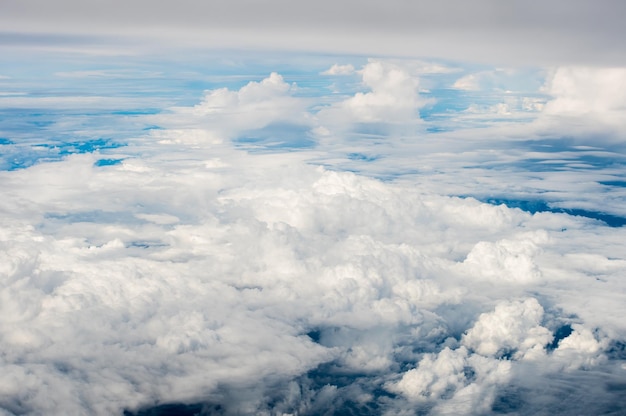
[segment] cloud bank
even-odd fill
[[[619,69],[561,66],[545,72],[542,82],[528,81],[523,71],[456,68],[443,64],[373,59],[362,64],[339,62],[309,71],[328,81],[317,89],[275,72],[198,92],[196,102],[138,114],[84,111],[72,99],[56,101],[56,114],[43,113],[41,101],[51,107],[55,97],[27,93],[27,100],[3,101],[2,111],[15,117],[2,119],[0,189],[0,412],[4,414],[150,414],[169,411],[184,414],[478,414],[620,414],[626,388],[626,329],[624,325],[625,228],[609,223],[624,216],[623,165],[619,141],[625,97],[618,91],[625,74]],[[59,79],[119,78],[119,70],[55,71]],[[110,120],[120,122],[115,140],[91,137],[106,130]],[[526,85],[543,85],[543,91],[525,91]],[[18,80],[18,87],[28,91],[29,81]],[[134,122],[141,128],[127,135]],[[480,102],[473,94],[486,91]]]
[[[388,183],[304,164],[298,155],[249,155],[220,144],[201,147],[154,143],[149,137],[144,144],[161,149],[153,157],[129,158],[116,165],[97,167],[95,154],[74,155],[61,161],[1,174],[5,198],[2,204],[2,367],[0,403],[6,414],[43,413],[118,414],[170,403],[202,404],[205,414],[280,413],[318,414],[320,410],[349,405],[363,412],[392,414],[417,408],[434,413],[496,414],[508,387],[532,389],[511,408],[521,414],[532,408],[526,397],[536,396],[552,404],[558,399],[541,392],[555,372],[570,384],[591,372],[607,378],[602,397],[618,400],[626,374],[621,369],[625,334],[622,322],[606,318],[623,315],[623,278],[626,262],[619,249],[624,230],[595,225],[593,221],[554,214],[529,214],[517,209],[483,204],[473,200],[423,193],[409,185]],[[532,388],[529,373],[539,366],[544,370],[532,376],[539,388]],[[594,262],[569,261],[591,255]],[[565,336],[557,331],[566,325],[572,329]],[[587,245],[592,232],[597,245]],[[340,380],[353,379],[350,389]]]
[[[192,45],[217,48],[244,48],[370,55],[420,56],[525,65],[565,63],[623,65],[624,59],[620,43],[615,40],[625,38],[621,17],[625,11],[623,2],[618,0],[586,1],[513,1],[505,4],[494,0],[475,1],[470,4],[457,0],[447,0],[438,2],[393,0],[385,3],[356,1],[301,3],[279,0],[260,2],[245,0],[206,3],[194,0],[160,3],[158,8],[148,1],[93,3],[70,0],[52,3],[40,0],[9,0],[4,2],[2,19],[3,35],[8,42],[23,45],[35,40],[40,44],[68,41],[78,47],[87,40],[133,38],[139,42],[148,40],[157,50],[165,45]]]

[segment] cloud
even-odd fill
[[[62,71],[55,73],[55,76],[63,78],[95,78],[118,79],[130,79],[138,77],[149,77],[153,78],[158,77],[163,77],[163,74],[158,72],[138,71],[122,70],[118,71],[106,70],[93,70],[71,71]]]
[[[626,69],[621,68],[561,67],[556,69],[548,79],[545,88],[546,92],[555,98],[546,105],[546,112],[552,114],[559,114],[577,116],[584,115],[588,113],[603,113],[626,109],[626,94],[623,87],[626,83]]]
[[[235,91],[224,88],[207,91],[200,103],[192,107],[174,107],[171,114],[160,114],[153,117],[152,121],[169,129],[152,133],[158,137],[165,136],[171,138],[171,132],[178,127],[178,131],[173,136],[196,137],[193,141],[199,143],[207,140],[211,142],[227,139],[236,139],[238,135],[259,134],[265,129],[275,124],[281,124],[283,131],[289,126],[312,126],[313,119],[306,109],[307,105],[306,100],[294,96],[297,86],[286,83],[281,75],[274,72],[259,82],[252,81]],[[178,134],[182,126],[186,134]]]
[[[460,78],[453,84],[453,88],[470,91],[475,91],[480,89],[479,79],[478,81],[479,76],[476,74],[470,74]]]
[[[606,358],[602,352],[607,349],[607,339],[605,338],[598,340],[590,330],[576,323],[573,327],[573,332],[568,336],[560,341],[558,347],[553,354],[563,361],[567,369],[590,368],[603,362]]]
[[[626,77],[625,68],[566,66],[560,66],[548,72],[541,90],[548,98],[543,102],[528,98],[521,102],[522,108],[537,112],[535,121],[523,127],[528,133],[540,137],[548,135],[571,136],[580,141],[589,142],[589,136],[609,145],[617,143],[624,126],[623,120],[626,109],[626,98],[623,93]]]
[[[552,334],[548,329],[541,326],[543,315],[543,309],[536,299],[531,298],[523,301],[502,303],[497,305],[493,313],[482,314],[474,326],[463,336],[463,344],[480,354],[486,356],[509,354],[515,359],[533,357],[542,353],[546,345],[552,341]]]
[[[322,75],[349,75],[353,74],[355,70],[353,65],[349,64],[341,65],[337,64],[333,64],[329,69],[320,73]]]
[[[419,120],[418,110],[430,101],[421,97],[418,90],[419,83],[418,78],[409,73],[406,69],[395,64],[376,60],[372,60],[359,71],[363,85],[369,92],[358,92],[346,99],[321,110],[317,114],[320,123],[331,131],[341,132],[346,129],[380,132],[387,133],[388,129],[414,130]]]
[[[456,80],[452,86],[453,88],[468,91],[480,91],[485,94],[489,94],[495,91],[502,93],[510,94],[524,92],[535,92],[541,85],[542,75],[540,71],[536,69],[506,68],[495,68],[469,73]]]
[[[155,8],[144,0],[133,2],[132,6],[118,1],[86,5],[76,0],[65,0],[56,7],[43,0],[7,1],[1,23],[9,40],[19,34],[37,34],[76,35],[75,43],[84,43],[86,38],[108,37],[113,41],[121,36],[139,41],[149,39],[154,46],[191,45],[218,48],[230,47],[239,49],[262,48],[272,50],[294,50],[295,44],[299,50],[333,53],[397,56],[428,56],[460,60],[522,64],[587,63],[624,64],[623,54],[614,40],[624,38],[624,30],[619,17],[624,14],[624,6],[619,0],[605,0],[599,5],[581,1],[517,1],[505,6],[494,0],[480,0],[469,5],[460,0],[447,0],[439,3],[393,1],[383,4],[346,1],[339,6],[327,0],[305,5],[279,0],[260,3],[248,0],[206,4],[192,0]]]
[[[622,127],[623,115],[626,110],[626,69],[622,68],[561,67],[556,69],[548,79],[544,90],[554,98],[545,105],[544,114],[549,116],[566,117],[583,117],[587,120],[596,121]]]
[[[74,413],[117,414],[166,403],[201,403],[220,406],[228,413],[269,411],[280,403],[285,412],[339,406],[354,398],[362,410],[370,406],[394,412],[417,403],[432,412],[489,412],[503,386],[515,382],[524,369],[541,360],[565,378],[562,368],[602,371],[609,340],[620,341],[621,322],[602,319],[607,291],[621,293],[625,259],[609,264],[611,285],[598,282],[591,263],[558,262],[562,256],[606,250],[605,243],[624,234],[595,227],[597,248],[587,245],[588,222],[553,214],[531,215],[515,209],[482,204],[474,200],[424,193],[411,184],[383,182],[346,172],[335,172],[303,163],[298,154],[247,154],[226,145],[157,144],[148,136],[142,143],[153,152],[110,166],[94,166],[97,155],[88,153],[1,174],[4,195],[3,206],[1,315],[3,362],[0,405],[10,413]],[[549,354],[545,348],[553,338],[545,310],[553,321],[579,315],[571,333]],[[598,322],[613,338],[593,336],[588,322]],[[543,283],[526,288],[517,277],[528,274]],[[478,246],[488,250],[467,274],[467,259],[480,259]],[[351,390],[341,386],[341,377],[356,377]],[[375,392],[382,388],[399,395],[396,401]],[[590,294],[584,304],[577,300],[581,291]],[[619,315],[623,306],[616,302],[611,313]],[[560,273],[581,276],[564,280]]]
[[[454,350],[446,348],[437,354],[428,354],[420,362],[417,368],[406,372],[398,383],[388,386],[389,390],[400,393],[413,403],[430,402],[430,406],[423,406],[427,409],[432,406],[430,413],[437,414],[483,414],[491,411],[491,404],[494,399],[497,384],[506,384],[510,377],[511,362],[495,360],[468,354],[468,350],[464,347]]]
[[[16,110],[18,125],[0,143],[3,153],[11,158],[62,146],[55,156],[0,172],[0,383],[0,411],[6,414],[116,414],[166,411],[235,414],[308,414],[352,412],[362,414],[471,414],[608,413],[623,394],[624,323],[624,227],[609,227],[595,211],[601,207],[623,216],[623,177],[618,163],[596,169],[579,165],[615,155],[606,149],[559,140],[539,140],[532,121],[431,133],[434,117],[419,117],[431,93],[419,87],[426,77],[442,106],[465,95],[447,90],[459,74],[413,62],[372,60],[356,72],[363,81],[356,92],[347,84],[341,94],[328,95],[324,86],[314,91],[309,74],[284,76],[272,72],[242,86],[209,89],[196,105],[165,108],[153,115],[108,117],[77,130],[74,106],[67,113],[60,107],[48,128],[22,130],[43,113]],[[117,130],[125,145],[106,139],[76,140],[75,135],[96,135],[101,125],[130,119],[139,125],[132,135]],[[310,147],[294,147],[295,137],[307,137],[316,129],[328,134]],[[93,77],[73,79],[77,89]],[[618,98],[605,107],[620,110]],[[328,68],[335,57],[312,69]],[[409,125],[413,134],[395,134]]]
[[[59,107],[65,109],[116,109],[135,108],[140,106],[149,104],[149,100],[143,98],[139,98],[132,100],[125,98],[106,96],[67,96],[63,97],[51,96],[48,97],[34,96],[18,93],[19,94],[0,95],[0,108],[9,109],[58,109]]]
[[[549,237],[544,233],[540,232],[532,235],[524,234],[518,236],[513,240],[503,240],[495,242],[481,242],[474,246],[463,263],[469,273],[480,279],[487,279],[495,281],[505,280],[522,284],[532,283],[540,279],[541,275],[533,259],[537,255],[540,243],[546,243]]]

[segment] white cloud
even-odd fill
[[[354,65],[350,64],[341,65],[339,64],[333,64],[329,69],[320,73],[322,75],[352,75],[355,71]]]
[[[511,387],[549,386],[553,376],[572,386],[583,372],[586,382],[608,376],[622,384],[625,377],[608,369],[624,336],[624,228],[608,228],[591,219],[546,212],[537,214],[453,196],[473,193],[515,195],[540,189],[599,206],[609,204],[599,181],[607,180],[607,172],[517,171],[498,165],[548,157],[543,151],[528,152],[495,131],[467,132],[412,136],[399,140],[389,135],[374,146],[351,141],[350,129],[361,124],[412,125],[418,122],[417,112],[424,104],[414,66],[372,60],[359,72],[365,89],[315,114],[318,102],[300,97],[299,90],[276,73],[240,88],[207,90],[201,103],[145,118],[164,127],[130,141],[127,147],[107,151],[121,163],[98,167],[99,152],[72,155],[16,171],[0,171],[0,351],[0,408],[6,413],[115,414],[165,403],[209,403],[230,414],[313,413],[354,406],[382,413],[489,414]],[[236,150],[228,141],[283,123],[326,132],[323,146],[302,152],[248,153]],[[347,150],[381,156],[354,166],[373,165],[390,174],[413,169],[417,174],[383,181],[339,170],[332,157],[345,157]],[[553,404],[561,397],[534,387],[537,397],[519,399],[523,411],[537,402]],[[573,332],[548,348],[563,323],[571,324]],[[603,398],[615,398],[619,393],[602,390]],[[399,396],[379,395],[381,387]],[[315,157],[330,168],[313,165]],[[566,160],[570,152],[553,153]]]
[[[455,81],[452,88],[468,91],[482,91],[486,93],[490,93],[494,91],[504,92],[508,94],[516,92],[527,91],[532,89],[538,87],[536,77],[537,74],[533,74],[534,70],[523,70],[511,68],[493,68],[495,69],[484,70],[467,74]]]
[[[540,325],[542,321],[544,310],[534,297],[522,301],[502,302],[496,306],[494,312],[482,314],[476,323],[463,337],[463,344],[477,353],[486,356],[493,356],[499,354],[510,354],[515,359],[532,358],[541,357],[547,344],[552,341],[552,335],[549,330]]]
[[[259,82],[252,81],[235,92],[225,88],[207,91],[201,102],[193,107],[172,107],[173,115],[162,114],[152,117],[153,121],[173,129],[183,129],[188,132],[183,135],[178,135],[182,140],[187,141],[186,137],[195,137],[192,141],[198,143],[204,141],[201,136],[213,141],[236,138],[238,134],[265,128],[275,123],[281,123],[299,125],[307,127],[313,124],[312,116],[306,111],[307,101],[293,96],[297,88],[294,84],[287,84],[281,75],[274,72]],[[164,131],[156,131],[152,134],[159,136],[171,136],[172,132]]]
[[[626,113],[626,68],[559,67],[555,70],[545,85],[545,91],[554,98],[545,105],[544,114],[548,116],[571,117],[584,117],[589,121],[597,121],[613,125],[617,127],[623,127],[624,114]]]
[[[480,89],[479,76],[476,74],[469,74],[460,78],[453,84],[453,88],[470,91],[476,91]]]
[[[139,77],[152,78],[159,77],[163,77],[163,73],[158,72],[124,70],[107,70],[104,69],[100,70],[91,70],[69,71],[61,71],[54,74],[55,76],[63,78],[94,78],[117,79],[133,79]]]
[[[551,228],[545,230],[545,217],[534,217],[517,210],[481,204],[474,200],[426,194],[410,184],[380,182],[350,173],[334,172],[303,164],[300,154],[247,155],[222,145],[200,147],[181,144],[156,144],[144,141],[155,153],[107,167],[93,167],[97,155],[85,154],[19,171],[1,172],[3,199],[1,312],[3,364],[0,387],[0,404],[11,412],[115,414],[155,403],[214,400],[230,411],[260,409],[281,396],[270,387],[291,382],[324,362],[342,372],[365,372],[408,399],[441,411],[488,411],[500,386],[511,381],[512,369],[543,358],[549,368],[566,368],[567,361],[589,369],[599,365],[608,341],[597,340],[581,325],[550,354],[544,352],[553,335],[543,324],[544,310],[534,298],[515,300],[527,294],[515,274],[525,270],[541,276],[543,284],[530,287],[548,297],[559,291],[572,294],[555,298],[555,305],[591,321],[605,300],[605,291],[623,290],[623,278],[603,289],[580,263],[555,263],[562,254],[584,251],[586,222],[554,216]],[[553,272],[556,267],[585,277],[565,282]],[[465,257],[477,259],[470,278],[463,271]],[[621,323],[599,319],[607,331],[619,332]],[[610,264],[611,276],[620,276],[626,262]],[[414,369],[397,374],[400,364],[415,362]],[[370,387],[364,388],[366,402],[377,400]],[[585,291],[592,294],[584,305],[575,300]],[[483,301],[497,305],[479,316]],[[349,393],[337,388],[328,403]],[[38,392],[46,390],[60,399],[52,402]],[[319,330],[318,343],[305,334]],[[499,356],[510,350],[512,362]],[[487,255],[478,256],[480,246],[487,248]],[[561,240],[547,241],[546,233]]]
[[[558,114],[578,116],[588,113],[602,113],[626,109],[626,69],[622,68],[561,67],[556,69],[548,80],[545,87],[546,92],[555,98],[546,105],[546,112],[552,114]]]
[[[419,121],[419,109],[430,101],[419,96],[419,79],[401,66],[388,62],[372,60],[357,72],[361,75],[363,85],[369,92],[359,92],[348,98],[327,108],[323,108],[317,115],[322,125],[327,128],[338,133],[355,128],[359,129],[358,125],[371,126],[365,128],[379,128],[385,131],[389,129],[397,129],[411,131]]]
[[[37,109],[111,109],[119,110],[129,108],[135,108],[149,105],[151,100],[144,98],[136,98],[132,99],[118,97],[100,96],[32,96],[21,93],[7,95],[0,95],[0,108]]]
[[[353,115],[356,121],[365,122],[380,122],[411,121],[418,118],[416,111],[421,103],[417,94],[418,81],[401,68],[390,65],[378,61],[374,61],[367,64],[361,71],[363,82],[372,92],[358,93],[342,103],[342,107]]]
[[[510,378],[511,363],[507,361],[471,355],[464,346],[452,351],[447,347],[437,354],[427,354],[419,363],[418,367],[405,373],[399,382],[386,386],[390,391],[400,393],[411,402],[425,402],[434,404],[432,414],[483,414],[489,412],[494,399],[496,387],[507,383]]]
[[[541,274],[534,260],[539,251],[539,245],[547,242],[548,238],[544,231],[532,234],[522,234],[511,240],[507,239],[494,242],[480,242],[474,246],[463,263],[464,269],[478,279],[488,279],[496,282],[505,280],[513,283],[526,284],[535,282],[541,278]]]
[[[598,340],[590,330],[579,324],[572,325],[573,330],[571,334],[560,341],[558,347],[554,352],[554,355],[563,362],[565,367],[571,370],[572,369],[584,368],[589,369],[607,360],[603,352],[608,347],[606,338]]]
[[[436,400],[441,399],[444,395],[449,394],[450,390],[457,390],[465,385],[467,381],[463,371],[466,366],[467,351],[464,347],[457,350],[452,350],[446,347],[439,354],[428,354],[421,360],[417,368],[408,371],[397,384],[393,385],[392,390],[398,391],[412,400]]]

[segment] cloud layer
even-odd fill
[[[193,103],[181,99],[171,106],[155,92],[160,111],[110,111],[114,103],[80,110],[81,87],[106,88],[92,79],[124,79],[117,70],[71,68],[54,72],[57,82],[72,82],[71,98],[55,101],[61,90],[35,90],[31,78],[2,79],[4,117],[0,122],[2,156],[0,218],[0,414],[148,414],[169,409],[204,414],[520,414],[620,413],[625,389],[625,228],[610,222],[624,218],[624,160],[619,140],[624,110],[621,69],[562,66],[542,72],[460,67],[449,64],[373,59],[358,63],[336,62],[312,69],[296,83],[293,74],[273,72],[202,84]],[[127,101],[131,110],[151,99],[143,94],[137,105]]]
[[[470,3],[457,0],[408,2],[395,0],[386,3],[346,1],[340,3],[325,1],[304,4],[280,0],[260,3],[248,0],[206,3],[194,0],[186,0],[175,3],[165,2],[156,7],[144,0],[129,3],[117,1],[85,4],[76,0],[65,0],[53,3],[39,0],[4,1],[2,23],[6,38],[12,43],[27,44],[35,38],[38,43],[72,41],[67,35],[79,35],[72,43],[84,45],[87,36],[92,40],[104,36],[114,40],[120,36],[133,37],[139,41],[148,39],[157,49],[165,44],[191,44],[217,48],[256,48],[372,55],[421,56],[515,64],[563,63],[624,65],[624,58],[618,40],[625,37],[621,18],[624,14],[624,5],[620,0],[584,1],[513,1],[505,4],[492,0],[481,0]]]
[[[0,403],[8,413],[114,414],[171,402],[219,404],[226,414],[285,411],[315,414],[315,401],[327,396],[327,407],[354,400],[353,392],[336,388],[341,376],[353,374],[361,377],[360,406],[393,413],[405,408],[428,408],[435,412],[489,413],[506,385],[527,382],[523,372],[537,364],[556,372],[589,370],[605,372],[611,349],[625,338],[623,323],[605,318],[624,315],[623,305],[614,294],[622,292],[626,260],[609,245],[623,238],[623,230],[598,227],[589,221],[553,214],[531,215],[520,210],[420,192],[408,185],[394,184],[305,165],[296,156],[248,155],[221,145],[199,148],[161,144],[158,155],[101,167],[95,166],[96,155],[85,154],[2,174],[3,200],[2,375]],[[312,373],[321,365],[333,391],[328,391]],[[555,342],[556,330],[570,324],[572,333]],[[594,262],[570,262],[568,257],[594,256]],[[311,398],[288,398],[292,387]],[[590,231],[600,240],[595,247],[587,244]],[[394,399],[374,393],[375,389],[387,391]],[[579,293],[586,293],[586,303],[579,302]],[[623,380],[626,374],[607,375]]]

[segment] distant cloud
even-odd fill
[[[419,95],[419,79],[404,68],[396,64],[376,60],[372,60],[357,72],[362,76],[362,84],[368,90],[364,92],[359,92],[348,98],[327,108],[322,109],[318,114],[321,123],[332,130],[347,128],[358,123],[378,124],[384,129],[404,122],[409,127],[419,120],[418,110],[430,101]]]
[[[157,77],[162,77],[164,74],[157,72],[138,71],[126,70],[84,70],[82,71],[63,71],[55,73],[55,76],[63,78],[100,78],[123,79],[130,79],[140,77],[148,77],[152,78]]]
[[[232,91],[226,88],[206,91],[204,97],[200,103],[192,107],[175,107],[171,109],[172,114],[161,114],[153,117],[153,121],[172,129],[195,129],[194,136],[203,135],[218,140],[235,138],[240,133],[262,129],[276,123],[282,123],[301,126],[307,128],[313,124],[313,119],[307,110],[307,100],[293,96],[298,86],[285,82],[282,76],[275,72],[258,82],[250,82],[236,91]],[[170,134],[166,131],[154,131],[153,135],[161,136]]]
[[[547,103],[545,109],[546,114],[569,116],[587,116],[591,115],[608,121],[614,117],[626,114],[626,68],[601,68],[579,67],[558,67],[547,80],[544,91],[555,98]]]
[[[353,65],[349,64],[341,65],[337,64],[333,64],[329,69],[320,73],[322,75],[350,75],[354,73],[355,69]]]
[[[477,74],[470,74],[458,79],[453,85],[453,88],[462,89],[460,90],[476,91],[480,89],[479,81]]]
[[[560,134],[568,134],[578,137],[587,137],[591,135],[599,135],[609,142],[621,140],[621,134],[626,127],[626,68],[612,68],[572,67],[568,66],[555,68],[547,77],[543,91],[551,97],[542,107],[541,115],[535,124],[540,131],[560,131]]]
[[[621,0],[603,0],[599,3],[580,1],[555,0],[548,2],[516,0],[505,5],[493,0],[476,0],[470,5],[462,0],[448,0],[436,2],[391,0],[383,4],[371,2],[366,5],[354,0],[344,1],[338,6],[334,1],[322,0],[304,5],[282,0],[273,0],[260,3],[249,0],[206,3],[190,0],[164,4],[155,9],[147,0],[137,0],[130,4],[116,0],[103,3],[91,3],[87,6],[79,0],[63,0],[52,5],[45,0],[5,0],[0,25],[6,32],[2,35],[10,44],[33,45],[33,37],[39,36],[38,43],[79,44],[107,37],[110,42],[147,41],[160,47],[187,45],[218,48],[224,47],[293,50],[295,44],[302,50],[322,52],[413,57],[427,56],[447,59],[488,62],[499,64],[515,63],[525,65],[587,64],[624,65],[624,57],[617,39],[623,39],[625,34],[621,18],[625,10]],[[89,48],[82,47],[82,51],[88,53]]]

